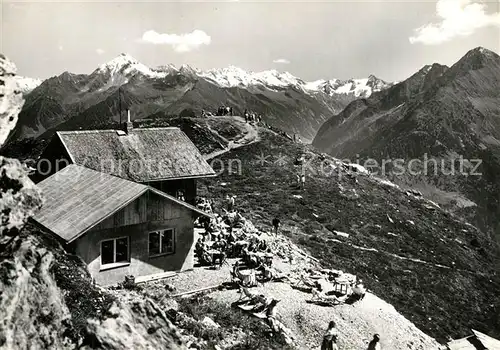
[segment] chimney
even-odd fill
[[[131,110],[127,109],[127,120],[124,126],[124,130],[128,135],[133,128],[133,123],[131,121],[130,111]]]

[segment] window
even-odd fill
[[[129,263],[129,242],[128,237],[122,237],[120,238],[107,240],[101,242],[101,265],[120,263]]]
[[[149,233],[149,256],[154,256],[174,253],[174,229],[166,229],[168,230],[155,231]]]

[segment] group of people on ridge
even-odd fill
[[[245,122],[250,123],[254,122],[259,123],[262,121],[262,116],[260,115],[255,114],[254,112],[250,113],[247,109],[245,109],[244,114]]]
[[[233,107],[220,106],[218,109],[217,114],[219,116],[233,116]]]

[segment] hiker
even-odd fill
[[[321,350],[338,350],[337,341],[338,333],[336,327],[336,325],[334,321],[330,321],[328,328],[323,338],[321,346]]]
[[[235,196],[228,196],[230,195],[226,196],[227,203],[228,207],[228,212],[232,212],[234,210],[235,202]]]
[[[280,221],[279,219],[275,217],[272,222],[272,224],[274,228],[274,233],[277,235],[278,234],[278,230],[280,225]]]
[[[304,172],[301,176],[301,183],[302,189],[305,189],[305,180],[306,178]]]
[[[372,340],[369,344],[367,350],[381,350],[380,342],[380,338],[379,334],[374,334],[374,336]]]

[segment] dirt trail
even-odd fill
[[[307,303],[306,300],[311,299],[311,294],[302,292],[294,289],[287,283],[267,283],[262,286],[252,288],[252,292],[259,293],[281,300],[277,307],[278,318],[296,335],[299,349],[319,349],[320,342],[325,328],[330,320],[335,320],[339,331],[339,347],[344,350],[365,349],[374,333],[379,333],[381,337],[381,344],[384,349],[399,350],[433,350],[439,348],[439,344],[433,339],[422,332],[411,322],[395,310],[393,306],[369,292],[362,301],[351,305],[340,305],[333,307],[325,307]],[[168,279],[168,283],[175,286],[178,292],[182,292],[195,289],[229,280],[230,270],[229,265],[225,265],[219,271],[201,267],[196,268],[192,271],[179,274],[172,278]],[[224,290],[211,292],[209,296],[231,308],[231,303],[239,299],[240,295],[236,290]],[[286,274],[299,267],[277,257],[274,266]]]
[[[225,149],[219,151],[213,152],[204,156],[205,159],[208,160],[223,154],[231,150],[247,145],[257,142],[260,140],[258,132],[258,127],[252,124],[245,122],[244,118],[237,116],[225,116],[223,117],[209,117],[212,118],[223,118],[226,120],[232,120],[239,126],[243,129],[245,129],[244,136],[236,140],[229,140],[223,137],[214,129],[210,128],[210,131],[216,134],[221,138],[229,144]]]

